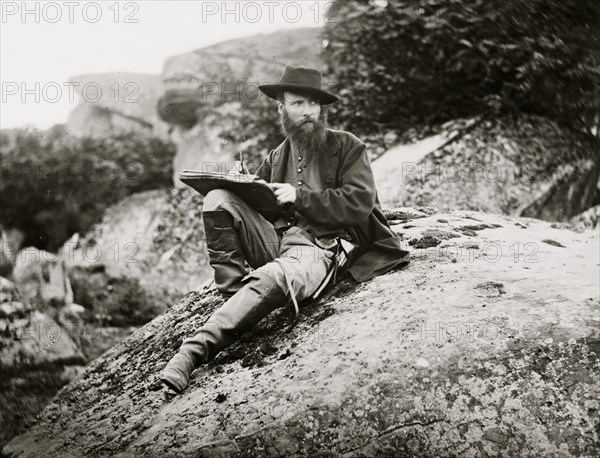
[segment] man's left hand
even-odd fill
[[[274,191],[277,201],[279,205],[290,204],[294,204],[296,200],[296,188],[290,184],[286,183],[268,183],[268,186]]]

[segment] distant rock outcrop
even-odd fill
[[[162,78],[158,75],[131,73],[99,73],[95,74],[80,75],[70,78],[70,82],[80,97],[80,102],[69,115],[67,126],[70,133],[77,135],[97,136],[104,137],[117,132],[144,131],[151,135],[165,139],[168,138],[168,126],[159,118],[156,108],[159,99],[163,91]]]
[[[577,232],[538,220],[460,211],[439,211],[429,208],[400,208],[387,215],[412,252],[412,264],[360,285],[345,281],[321,302],[303,305],[299,322],[289,330],[294,315],[290,308],[281,309],[206,366],[193,373],[188,389],[176,397],[155,385],[155,378],[185,337],[191,334],[223,300],[210,286],[187,295],[183,301],[90,364],[80,378],[64,388],[37,418],[37,423],[13,439],[3,450],[6,457],[124,456],[334,456],[496,456],[551,457],[596,456],[600,453],[597,421],[600,374],[600,334],[598,330],[598,235],[595,231]]]
[[[239,123],[241,100],[252,101],[265,96],[257,90],[259,84],[278,81],[285,64],[323,66],[319,56],[322,48],[321,28],[283,29],[274,33],[230,40],[166,59],[162,75],[127,73],[106,73],[75,76],[70,80],[82,100],[69,115],[68,128],[70,132],[79,135],[106,136],[116,132],[140,130],[152,135],[173,140],[177,145],[178,150],[174,163],[174,186],[184,187],[177,175],[185,169],[223,170],[232,168],[238,145],[232,145],[220,138],[225,126],[234,126]]]

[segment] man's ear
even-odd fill
[[[280,100],[278,103],[278,112],[280,115],[283,111],[283,107],[284,107],[282,102]]]

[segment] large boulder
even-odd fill
[[[2,410],[0,417],[0,445],[4,445],[26,422],[32,420],[58,390],[81,372],[81,368],[86,361],[80,350],[73,340],[69,330],[62,327],[48,315],[36,310],[27,302],[23,302],[23,297],[13,283],[0,276],[0,403]]]
[[[433,205],[450,208],[474,210],[539,218],[551,221],[566,221],[600,203],[600,160],[595,147],[580,140],[570,132],[543,118],[522,115],[518,121],[506,118],[449,123],[443,126],[440,133],[413,143],[400,145],[390,149],[373,162],[373,170],[382,205],[389,208],[399,205]]]
[[[80,239],[76,237],[65,244],[62,257],[70,267],[91,272],[102,272],[112,278],[130,278],[138,280],[141,287],[165,301],[175,297],[179,298],[189,291],[198,288],[211,274],[203,241],[203,227],[200,213],[202,199],[191,190],[154,190],[131,195],[107,209],[101,222]]]
[[[20,307],[7,318],[0,318],[0,324],[3,328],[3,344],[0,354],[0,368],[4,371],[9,369],[14,370],[39,366],[60,365],[80,365],[85,364],[85,358],[67,331],[61,327],[52,319],[44,313],[24,307]]]
[[[181,344],[224,300],[210,287],[188,294],[183,301],[89,365],[81,377],[63,389],[40,414],[36,424],[13,439],[2,451],[8,457],[117,456],[394,456],[505,456],[544,457],[596,456],[600,453],[597,421],[600,374],[598,315],[598,232],[574,232],[568,226],[473,212],[402,208],[388,215],[412,252],[412,263],[405,269],[391,272],[359,286],[345,280],[336,291],[317,303],[305,304],[294,328],[292,308],[282,308],[206,366],[193,373],[188,389],[176,397],[155,385],[155,377]]]
[[[2,335],[2,342],[0,346],[0,371],[13,371],[31,367],[52,365],[58,363],[63,365],[84,362],[83,355],[77,347],[66,330],[62,329],[55,321],[46,314],[36,310],[30,305],[15,284],[4,278],[0,277],[0,331]]]

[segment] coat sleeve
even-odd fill
[[[341,228],[349,226],[353,226],[366,220],[374,209],[376,198],[376,193],[374,179],[366,149],[366,145],[362,142],[355,144],[344,156],[344,150],[339,153],[343,155],[340,171],[339,187],[327,189],[320,191],[313,191],[303,188],[298,188],[294,208],[309,220],[322,225],[334,228]]]
[[[273,151],[270,151],[259,168],[258,169],[255,174],[261,179],[265,180],[267,182],[271,182],[271,171],[272,165]]]

